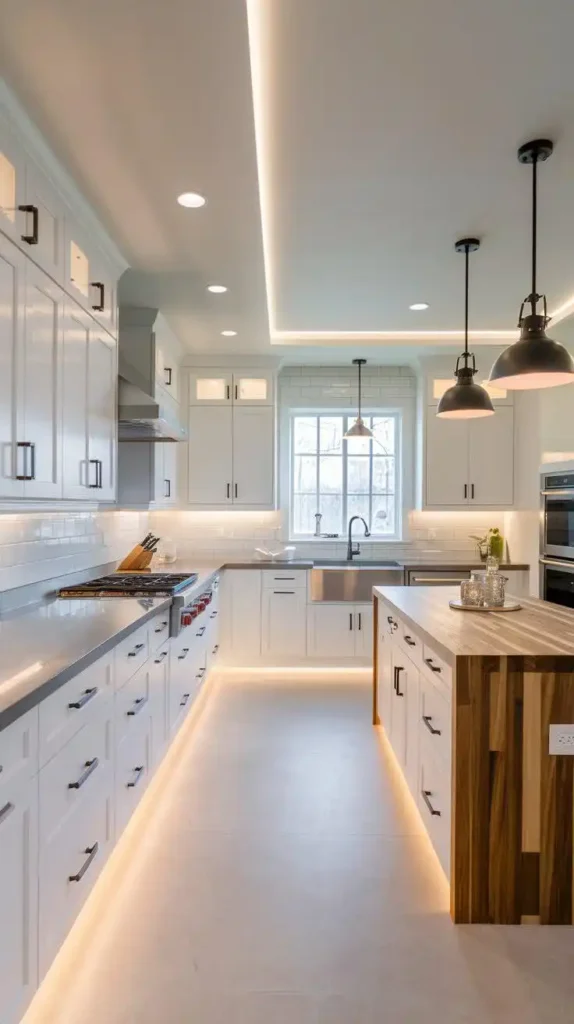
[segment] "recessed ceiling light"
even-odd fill
[[[228,337],[235,336],[237,335],[237,331],[233,330],[224,330],[220,333],[224,336]]]
[[[204,206],[206,202],[206,199],[198,193],[190,192],[185,192],[178,196],[177,201],[181,206],[188,208],[198,208]]]
[[[429,308],[429,304],[425,302],[419,302],[410,304],[409,309],[413,311],[421,311],[425,310]]]
[[[228,290],[226,286],[219,284],[212,284],[207,286],[207,289],[209,292],[217,294],[224,293]]]

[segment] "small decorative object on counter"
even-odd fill
[[[314,515],[316,524],[315,527],[315,537],[321,537],[321,527],[322,513],[318,512]]]
[[[462,580],[460,585],[461,601],[464,606],[479,606],[483,604],[484,596],[484,590],[481,582],[473,579]]]
[[[488,533],[483,538],[476,535],[470,535],[470,539],[473,539],[476,543],[477,553],[481,561],[486,562],[489,555],[492,555],[499,563],[503,560],[504,548],[504,539],[498,528],[494,527],[489,529]]]

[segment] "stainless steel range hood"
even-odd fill
[[[118,441],[162,442],[175,442],[187,440],[186,431],[174,417],[167,403],[163,405],[121,374],[118,380]]]

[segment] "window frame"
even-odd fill
[[[289,540],[301,542],[312,540],[327,540],[331,538],[317,538],[314,533],[296,533],[294,527],[294,481],[295,469],[294,422],[296,418],[317,417],[317,446],[315,452],[309,454],[317,458],[317,478],[319,473],[320,450],[319,443],[319,417],[355,419],[355,414],[349,409],[323,407],[314,408],[289,408],[288,451],[288,508]],[[362,411],[363,417],[393,418],[395,422],[395,491],[394,496],[395,530],[391,533],[381,533],[371,532],[369,540],[374,543],[397,542],[403,541],[403,469],[404,409],[394,406],[380,408],[365,407]],[[342,469],[343,527],[338,539],[344,538],[348,520],[347,509],[348,494],[347,489],[347,458],[344,456]],[[372,504],[373,452],[369,457],[369,493],[371,513],[372,515]]]

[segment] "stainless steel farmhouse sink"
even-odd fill
[[[311,600],[315,602],[367,602],[371,600],[373,587],[379,585],[404,585],[404,569],[396,562],[380,562],[369,560],[354,559],[353,561],[337,560],[328,560],[316,561],[310,575],[310,590]]]

